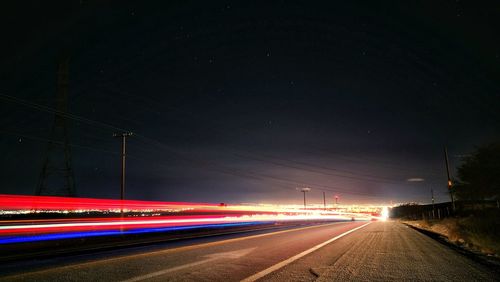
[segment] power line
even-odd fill
[[[0,99],[2,99],[9,102],[14,103],[21,105],[50,113],[67,118],[85,123],[90,125],[103,127],[114,130],[127,132],[127,130],[105,123],[93,120],[69,113],[60,111],[47,106],[31,102],[21,99],[8,95],[0,93]]]
[[[334,168],[315,165],[283,158],[273,157],[271,158],[284,160],[288,162],[291,162],[302,165],[336,172],[336,174],[331,174],[322,172],[314,171],[314,172],[356,180],[361,180],[374,182],[381,183],[391,183],[396,184],[404,182],[407,177],[404,179],[397,179],[367,174]],[[401,170],[414,172],[414,170],[404,169],[399,162],[389,166],[385,163],[378,161],[376,166],[385,166],[389,167],[393,170]],[[374,162],[368,158],[358,158],[364,161],[356,160],[352,160],[351,158],[347,158],[343,157],[343,159],[360,163]],[[136,97],[147,100],[154,103],[155,102],[153,99],[137,95],[127,92],[126,96],[132,97]],[[196,118],[202,118],[199,116],[192,112],[180,111],[173,107],[167,107],[171,110],[176,110],[185,114],[188,114]],[[116,89],[108,89],[123,95],[124,91],[116,91]],[[269,158],[269,157],[261,155],[261,160],[266,162],[265,158]],[[437,176],[438,174],[429,172],[425,172],[426,175],[432,174]],[[350,176],[340,175],[337,173],[345,173],[350,174]],[[312,169],[293,167],[296,169],[310,170]],[[245,150],[247,152],[257,155],[256,153]],[[238,125],[238,129],[246,130]],[[231,132],[231,130],[225,130],[224,133]],[[240,158],[245,158],[245,156],[239,155]],[[282,164],[278,164],[274,164],[282,166]],[[327,152],[332,153],[331,150]],[[213,128],[217,131],[217,128]],[[231,147],[235,148],[234,146]]]
[[[127,131],[127,130],[102,122],[93,120],[76,115],[67,113],[63,113],[49,107],[24,100],[8,95],[2,94],[0,92],[0,98],[9,102],[16,103],[24,106],[59,115],[94,126],[98,126],[110,129],[122,131]],[[223,169],[222,172],[238,176],[248,177],[256,179],[264,179],[287,182],[296,186],[297,181],[276,177],[270,175],[250,173],[241,173],[241,171],[234,171]],[[350,191],[343,188],[310,183],[307,185],[323,190],[341,192],[348,194],[371,196],[370,194]],[[137,135],[138,138],[155,145],[160,146],[164,149],[167,148],[170,152],[180,156],[182,153],[177,152],[176,150],[162,142],[142,135]],[[335,175],[341,177],[345,177],[359,180],[376,182],[374,179],[364,179],[340,175]],[[293,168],[305,170],[304,168],[294,167]],[[185,156],[180,158],[186,160]],[[214,163],[209,165],[213,167]],[[320,173],[322,172],[312,171],[315,172]]]
[[[366,164],[368,162],[376,163],[377,166],[385,166],[394,170],[398,170],[415,173],[415,169],[408,169],[404,168],[402,163],[384,160],[376,160],[365,157],[354,157],[350,156],[346,157],[347,155],[336,152],[336,153],[331,150],[326,150],[317,148],[328,153],[333,154],[339,156],[343,159],[349,161]],[[118,91],[114,88],[107,88],[111,91],[130,97],[136,97],[144,100],[148,100],[154,104],[158,104],[156,100],[142,95],[138,95],[128,92],[121,90]],[[205,118],[193,112],[189,112],[184,110],[180,110],[174,107],[165,106],[171,111],[176,111],[179,113],[183,113],[200,120],[207,121]],[[211,131],[217,131],[225,134],[230,133],[235,131],[232,130],[220,130],[215,126],[213,126]],[[366,175],[360,174],[356,172],[350,172],[344,170],[344,172],[357,175],[378,178],[385,178],[380,176]],[[249,132],[249,130],[245,128],[238,124],[237,129]],[[437,176],[441,174],[429,172],[425,172],[426,175],[431,174]],[[328,170],[338,171],[340,172],[343,170],[332,168],[328,168]],[[212,121],[210,123],[213,125],[219,124]],[[246,152],[249,152],[255,155],[256,154],[245,149]],[[393,181],[395,180],[387,178],[385,180]],[[241,149],[231,146],[237,150]],[[394,181],[400,181],[399,179]],[[303,163],[305,165],[309,165],[304,163]]]
[[[373,176],[368,176],[374,178],[361,177],[345,175],[340,174],[336,173],[330,173],[302,167],[291,165],[285,164],[278,162],[261,158],[248,156],[236,155],[248,159],[255,160],[279,166],[311,172],[319,174],[327,175],[355,180],[362,181],[366,181],[380,183],[384,183],[397,184],[401,182],[390,179],[385,180],[384,178],[376,178]],[[315,166],[322,169],[337,171],[341,171],[335,169]],[[356,174],[351,172],[343,171],[355,175],[364,175],[362,174]],[[294,162],[300,164],[300,162]],[[313,165],[307,165],[312,166]]]
[[[45,142],[52,142],[59,145],[63,145],[63,142],[57,141],[53,141],[49,139],[32,135],[16,132],[12,131],[2,130],[0,128],[0,133],[18,137],[22,137],[31,140]],[[108,154],[119,155],[119,154],[120,153],[89,146],[72,143],[69,143],[69,145],[76,148],[80,148]]]
[[[193,164],[197,164],[206,167],[211,170],[215,170],[214,169],[221,172],[239,176],[247,177],[249,176],[252,178],[282,182],[286,183],[290,186],[297,187],[297,184],[300,183],[314,188],[320,190],[339,192],[348,194],[370,196],[375,196],[372,194],[354,191],[344,188],[328,185],[324,185],[316,183],[297,181],[290,179],[275,176],[259,172],[255,172],[247,169],[244,171],[233,168],[229,169],[225,167],[215,163],[207,161],[196,159],[191,157],[181,156],[181,158]],[[167,145],[166,148],[162,142],[148,138],[148,140],[154,141],[155,145],[162,147],[164,149],[171,150],[171,147]],[[170,151],[175,154],[181,154],[177,152]]]

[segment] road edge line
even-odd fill
[[[257,280],[275,271],[280,269],[289,264],[315,251],[336,240],[342,237],[360,229],[368,225],[373,222],[369,222],[362,225],[352,229],[326,241],[315,246],[298,254],[291,257],[272,266],[242,280],[239,282],[252,282]]]

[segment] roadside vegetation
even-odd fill
[[[466,217],[451,217],[440,220],[427,219],[421,220],[403,220],[403,222],[419,228],[431,231],[439,234],[446,238],[451,242],[469,249],[477,251],[487,255],[496,255],[500,254],[500,212],[495,213],[489,212],[489,214],[477,215],[470,215]]]
[[[500,141],[479,147],[469,155],[463,158],[462,163],[458,168],[458,176],[452,190],[456,202],[454,212],[451,203],[443,203],[432,205],[407,204],[394,208],[392,215],[413,226],[434,232],[446,237],[449,241],[470,249],[478,251],[488,255],[500,256]]]

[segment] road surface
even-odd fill
[[[171,246],[167,244],[161,249],[146,249],[98,256],[86,255],[72,262],[59,259],[45,261],[38,269],[20,268],[17,272],[1,276],[0,280],[18,281],[206,281],[351,281],[439,280],[444,281],[493,281],[498,278],[492,271],[426,236],[397,222],[343,222],[298,228],[238,237],[217,239],[183,246]]]

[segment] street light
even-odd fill
[[[306,210],[306,192],[308,192],[312,189],[306,187],[304,188],[303,189],[302,187],[301,192],[303,192],[304,210],[305,208]]]

